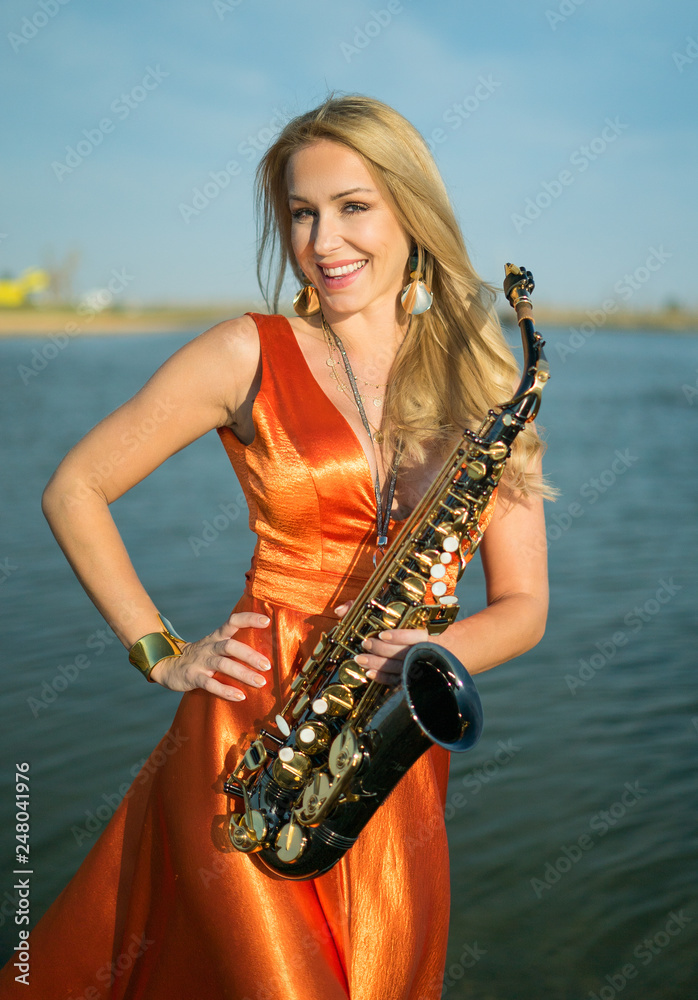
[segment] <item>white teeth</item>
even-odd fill
[[[336,268],[325,267],[320,265],[325,275],[332,277],[348,274],[363,267],[367,262],[365,259],[351,264]]]

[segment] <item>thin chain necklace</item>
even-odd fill
[[[382,498],[378,473],[377,469],[374,480],[374,490],[376,502],[377,547],[383,552],[388,541],[387,533],[401,455],[399,441],[393,461],[388,489],[388,494],[385,512],[383,511]],[[326,336],[332,338],[342,358],[347,376],[364,426],[372,443],[375,439],[368,422],[360,393],[357,387],[352,368],[340,337],[331,328],[321,311],[323,329]]]
[[[336,344],[331,338],[329,333],[323,324],[323,330],[328,348],[329,356],[326,362],[327,366],[331,368],[331,376],[335,381],[340,392],[347,393],[351,389],[342,380],[339,370],[341,366],[342,359],[336,360],[334,356],[335,351],[340,354]],[[386,389],[388,384],[377,384],[354,376],[356,382],[360,382],[365,386],[375,389]],[[383,393],[377,395],[373,393],[369,393],[372,399],[374,406],[379,407],[383,401]],[[376,440],[380,443],[381,437],[376,436]]]

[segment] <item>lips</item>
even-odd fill
[[[329,290],[334,290],[346,287],[356,281],[367,265],[368,261],[364,259],[356,261],[340,261],[336,262],[332,265],[317,265],[325,287]]]
[[[326,277],[338,277],[360,269],[367,263],[366,259],[349,262],[337,262],[332,265],[318,265]]]

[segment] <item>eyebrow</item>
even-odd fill
[[[363,187],[357,187],[331,196],[330,200],[334,201],[342,198],[357,192],[375,193],[375,190]],[[301,196],[291,193],[289,195],[289,200],[303,201],[309,203],[309,201]]]

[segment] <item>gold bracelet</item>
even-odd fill
[[[163,632],[156,632],[145,635],[132,645],[129,651],[129,662],[135,666],[145,677],[149,682],[154,683],[151,674],[154,667],[162,659],[181,655],[186,644],[185,640],[175,632],[170,622],[158,613],[158,616],[164,627]]]

